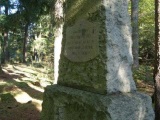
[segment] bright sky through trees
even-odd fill
[[[17,8],[16,8],[19,3],[18,0],[10,0],[11,4],[15,5],[14,6],[14,9],[11,9],[11,14],[15,13],[17,10]]]
[[[17,11],[17,7],[19,4],[18,0],[10,0],[10,2],[13,7],[14,8],[10,8],[9,13],[9,14],[13,14]],[[3,13],[5,9],[5,7],[3,6],[1,7],[2,13]]]

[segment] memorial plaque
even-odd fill
[[[79,20],[81,21],[77,21],[73,26],[69,27],[67,27],[66,32],[66,40],[64,54],[67,58],[73,62],[85,62],[90,60],[96,57],[99,53],[99,24],[100,23],[96,22],[93,23],[86,20]]]

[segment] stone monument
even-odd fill
[[[131,33],[130,18],[128,12],[128,4],[127,0],[65,0],[64,12],[65,16],[64,21],[62,46],[59,64],[59,73],[57,85],[49,86],[45,89],[42,113],[42,119],[45,120],[154,120],[154,114],[151,102],[151,98],[148,96],[140,93],[136,91],[136,87],[132,77],[131,64],[132,66],[132,52],[131,48],[132,46]]]

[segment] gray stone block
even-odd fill
[[[61,85],[83,90],[103,94],[109,93],[124,92],[128,92],[135,91],[136,87],[133,79],[132,74],[131,68],[133,60],[132,59],[132,50],[131,27],[130,18],[128,12],[128,4],[127,0],[73,0],[68,0],[64,3],[66,4],[64,13],[65,15],[63,31],[62,50],[60,59],[59,63],[59,69],[58,84]]]
[[[151,99],[149,96],[142,94],[138,92],[130,93],[116,94],[106,95],[102,95],[85,91],[80,90],[56,85],[53,86],[48,86],[45,91],[44,96],[42,115],[42,120],[154,120],[154,113],[151,104]]]

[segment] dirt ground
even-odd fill
[[[39,68],[33,69],[33,67],[21,64],[16,64],[18,65],[9,65],[3,66],[3,73],[0,74],[0,120],[40,120],[40,113],[42,109],[41,105],[42,103],[44,87],[48,84],[50,84],[46,82],[45,74],[41,74],[46,72],[44,68]]]
[[[50,84],[48,79],[46,79],[48,74],[46,69],[42,67],[43,68],[36,68],[32,66],[28,66],[23,64],[16,64],[14,65],[9,65],[3,66],[3,73],[0,74],[0,120],[40,120],[40,115],[42,108],[42,104],[44,88],[45,86]],[[154,89],[153,84],[147,84],[150,82],[145,82],[142,80],[138,80],[136,81],[138,90],[146,93],[151,96],[153,93]]]

